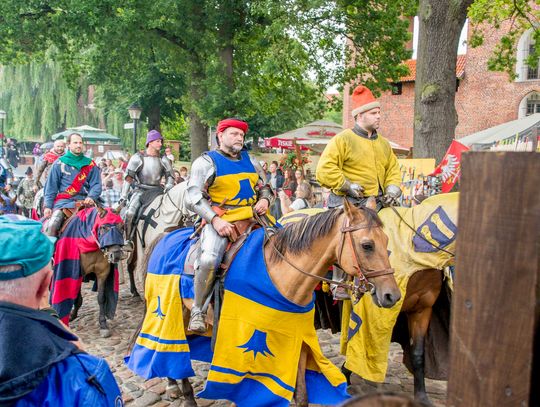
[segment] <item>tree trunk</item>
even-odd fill
[[[466,18],[468,8],[474,0],[419,0],[419,31],[418,54],[416,67],[414,130],[414,158],[435,158],[439,163],[455,136],[455,129],[457,125],[457,113],[455,107],[457,51],[460,34]]]
[[[192,162],[197,158],[204,152],[208,150],[208,126],[202,123],[197,113],[192,111],[189,116],[190,133],[191,153],[191,160]]]
[[[148,130],[155,130],[153,129],[160,131],[160,105],[154,105],[149,108],[148,113]]]

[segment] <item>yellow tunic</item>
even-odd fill
[[[388,185],[400,185],[401,178],[397,159],[388,141],[380,135],[374,139],[370,139],[357,135],[350,129],[346,129],[331,139],[322,154],[317,166],[316,175],[318,182],[323,186],[329,188],[337,195],[344,195],[340,191],[346,180],[361,185],[366,196],[377,196],[380,188],[383,192]]]
[[[252,205],[256,202],[257,198],[256,188],[259,176],[250,160],[249,155],[244,151],[241,152],[240,160],[236,161],[227,158],[215,151],[212,151],[207,154],[214,162],[216,172],[214,182],[208,187],[208,193],[212,201],[212,205],[218,205],[222,203],[231,207],[221,218],[229,222],[239,221],[253,217],[253,212]]]

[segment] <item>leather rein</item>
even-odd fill
[[[317,276],[303,270],[292,263],[277,249],[267,231],[267,227],[263,227],[266,239],[271,244],[274,251],[278,256],[282,260],[300,273],[317,280],[338,286],[352,291],[354,297],[359,300],[364,293],[369,292],[373,295],[374,289],[374,285],[367,279],[385,275],[394,274],[394,268],[388,268],[377,270],[367,269],[361,265],[360,257],[355,247],[352,232],[362,229],[380,226],[369,226],[366,224],[350,225],[350,221],[346,216],[340,229],[341,235],[340,243],[338,253],[337,266],[341,267],[341,260],[346,239],[353,253],[353,267],[357,273],[357,281],[343,282],[330,279],[321,276]],[[265,224],[258,214],[254,213],[255,219],[264,226]]]

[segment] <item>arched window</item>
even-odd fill
[[[518,118],[522,118],[530,115],[536,113],[540,113],[540,92],[535,91],[526,95],[522,100],[519,107]]]
[[[540,64],[536,67],[531,67],[527,65],[526,60],[529,55],[535,50],[535,45],[534,40],[532,37],[533,29],[531,28],[522,35],[518,43],[517,55],[516,72],[517,77],[515,81],[540,80],[540,71],[539,73]]]

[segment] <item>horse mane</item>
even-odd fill
[[[290,223],[278,230],[273,239],[273,244],[277,250],[271,250],[270,261],[277,261],[281,259],[278,256],[277,251],[283,254],[287,252],[291,254],[299,254],[309,249],[313,245],[314,241],[327,235],[334,226],[337,220],[344,212],[343,208],[334,208],[305,218],[295,223]],[[368,230],[375,226],[382,227],[382,222],[377,214],[374,210],[364,207],[359,207],[366,219]]]

